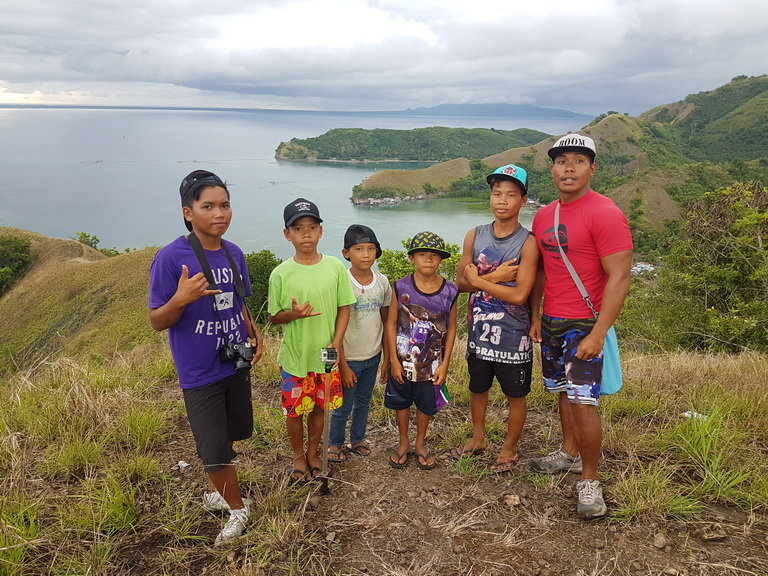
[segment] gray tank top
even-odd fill
[[[528,305],[519,306],[507,303],[493,297],[481,290],[471,294],[468,307],[468,344],[467,355],[474,354],[480,359],[499,362],[517,364],[532,361],[532,347],[528,334],[530,326],[530,309]],[[473,261],[477,267],[480,277],[497,269],[501,263],[516,258],[520,260],[522,248],[530,233],[526,228],[520,226],[511,235],[501,238],[494,235],[492,223],[476,227],[472,251]],[[514,281],[506,284],[514,287]]]

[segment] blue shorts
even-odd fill
[[[595,319],[570,319],[554,318],[544,315],[542,319],[542,340],[541,344],[542,372],[545,389],[553,393],[566,392],[569,403],[591,405],[598,405],[602,375],[602,355],[587,361],[581,360],[576,357],[579,344],[590,332],[595,323]]]
[[[431,380],[415,382],[405,379],[403,384],[398,383],[390,374],[385,390],[384,404],[386,408],[396,410],[409,409],[414,403],[417,409],[428,416],[433,416],[446,405],[446,401],[441,392],[441,386],[435,386]]]
[[[209,384],[193,388],[182,389],[188,419],[196,444],[198,454],[202,461],[206,472],[216,472],[221,470],[237,456],[231,445],[233,441],[242,440],[251,437],[253,430],[253,415],[251,399],[251,387],[250,374],[246,372],[237,372],[231,376]]]

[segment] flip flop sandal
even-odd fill
[[[320,468],[316,467],[313,467],[309,468],[308,473],[309,474],[311,479],[310,481],[315,482],[319,481],[322,477],[322,471]]]
[[[398,452],[395,448],[390,452],[390,456],[388,460],[391,467],[397,469],[405,469],[408,463],[411,453],[410,449],[409,449],[402,453]],[[405,456],[405,461],[401,462],[399,461]],[[395,458],[393,461],[393,457]]]
[[[371,455],[372,451],[368,445],[364,443],[354,445],[349,448],[349,451],[359,456],[366,457]]]
[[[332,463],[342,463],[346,461],[347,457],[344,449],[340,447],[338,451],[334,451],[329,447],[328,454],[328,461]]]
[[[432,455],[429,451],[426,455],[419,453],[415,453],[416,461],[418,467],[423,470],[430,470],[434,468],[437,464],[436,460],[431,464],[426,463]],[[422,460],[425,462],[422,464]]]
[[[462,446],[452,448],[451,452],[451,456],[456,460],[467,457],[477,456],[481,455],[485,452],[485,448],[472,448],[466,449]]]
[[[511,471],[518,465],[520,460],[518,455],[515,458],[507,460],[501,462],[497,462],[491,466],[491,471],[495,474],[499,474],[506,473]]]
[[[306,478],[308,471],[304,471],[296,469],[293,469],[289,476],[289,481],[290,485],[301,485],[306,483]]]

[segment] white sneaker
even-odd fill
[[[250,509],[246,507],[241,510],[230,511],[230,517],[216,538],[214,545],[216,547],[240,537],[245,531],[250,515]]]
[[[580,518],[585,519],[591,519],[603,517],[607,514],[607,507],[604,501],[601,484],[598,480],[582,479],[577,482],[578,500],[577,511]]]
[[[202,498],[203,502],[203,508],[208,511],[217,512],[230,511],[230,508],[228,504],[218,491],[204,493]],[[246,507],[250,508],[253,503],[252,499],[243,498],[243,502]]]

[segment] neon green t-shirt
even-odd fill
[[[321,349],[329,345],[334,338],[336,320],[339,307],[355,303],[356,299],[344,265],[340,260],[334,257],[323,255],[319,263],[312,265],[302,265],[295,262],[292,258],[283,262],[274,269],[270,275],[268,301],[268,311],[270,315],[275,315],[283,310],[291,310],[293,296],[300,305],[308,301],[320,315],[294,320],[284,325],[284,334],[278,355],[278,362],[285,371],[294,376],[304,377],[309,372],[321,373],[325,371],[325,365],[320,360]]]

